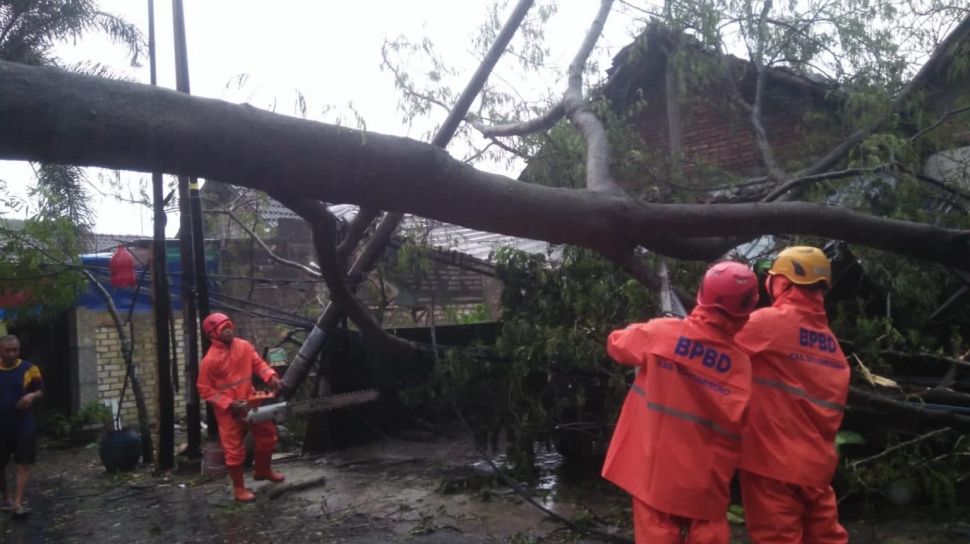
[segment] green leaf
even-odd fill
[[[843,430],[838,432],[835,440],[836,444],[842,445],[843,444],[866,444],[866,439],[861,435],[853,431]]]

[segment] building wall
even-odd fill
[[[298,326],[297,322],[311,323],[322,309],[317,298],[327,299],[322,282],[299,270],[272,260],[263,249],[248,239],[238,240],[224,240],[220,255],[220,268],[219,297],[214,298],[232,307],[217,308],[233,318],[237,328],[238,336],[251,342],[261,355],[266,347],[275,347],[289,330]],[[301,221],[280,220],[277,236],[267,240],[267,244],[282,258],[301,263],[315,261],[309,228]],[[295,322],[291,325],[287,325],[271,317],[277,315]]]
[[[315,321],[329,297],[324,283],[299,270],[271,259],[263,249],[247,240],[228,240],[223,243],[220,259],[220,271],[223,276],[219,288],[225,302],[237,308],[222,308],[236,323],[239,336],[251,341],[261,355],[266,347],[275,347],[295,325],[282,323],[270,317],[275,309],[308,323]],[[461,323],[464,316],[487,314],[489,319],[498,319],[501,283],[494,278],[469,270],[434,261],[427,262],[427,272],[415,274],[400,270],[395,261],[396,251],[389,251],[380,273],[374,271],[359,289],[360,298],[378,315],[382,300],[380,289],[383,285],[389,306],[379,319],[385,327],[410,327],[430,324],[430,307],[435,307],[434,323],[441,325]],[[276,236],[266,241],[276,254],[288,260],[304,263],[316,260],[309,228],[304,222],[297,220],[280,220]],[[295,354],[297,346],[286,343],[285,347],[291,359]],[[267,281],[244,279],[254,277],[272,279]],[[432,292],[436,296],[432,305]]]
[[[710,90],[700,95],[689,95],[681,103],[681,117],[685,173],[703,165],[720,168],[737,175],[755,175],[762,171],[762,159],[750,120],[742,116],[727,101],[723,90]],[[780,160],[806,158],[821,154],[837,139],[836,135],[821,133],[808,120],[810,111],[828,118],[830,113],[806,96],[787,91],[784,86],[769,92],[763,114],[763,122],[776,157]],[[648,91],[647,101],[650,106],[634,121],[647,149],[667,154],[670,150],[665,90],[659,85]]]
[[[78,308],[72,321],[72,351],[77,362],[71,382],[75,392],[75,408],[94,402],[110,405],[117,404],[120,398],[125,377],[125,366],[116,329],[109,313],[105,311],[96,311]],[[156,394],[157,378],[153,316],[149,313],[137,313],[132,316],[133,334],[133,362],[144,392],[150,421],[154,424],[157,411]],[[178,388],[175,399],[176,421],[184,419],[187,389],[184,374],[184,343],[181,332],[182,318],[178,315],[175,319],[176,341],[176,352],[172,360],[178,376]],[[134,427],[138,424],[136,402],[129,383],[120,407],[122,424]]]

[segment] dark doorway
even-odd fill
[[[19,338],[21,346],[21,358],[32,362],[39,367],[45,384],[45,395],[44,400],[38,408],[42,421],[44,412],[55,411],[66,414],[70,413],[71,407],[70,371],[71,359],[69,341],[68,316],[67,312],[63,312],[54,317],[40,321],[30,320],[17,321],[9,323],[8,330]]]

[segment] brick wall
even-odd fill
[[[737,175],[754,175],[763,173],[762,160],[750,120],[727,103],[726,90],[713,88],[688,95],[681,103],[681,117],[685,173],[689,173],[695,168],[702,166],[716,167]],[[782,86],[768,92],[764,106],[763,121],[776,157],[781,161],[810,158],[820,154],[838,138],[837,134],[820,133],[817,122],[808,119],[820,116],[833,124],[835,117],[831,109],[806,94]],[[660,84],[648,90],[647,101],[651,107],[645,108],[634,122],[647,148],[660,155],[668,155],[670,150],[666,107],[666,93]]]
[[[95,401],[104,404],[117,404],[121,395],[126,370],[116,329],[109,313],[78,309],[73,324],[73,333],[76,367],[72,371],[78,379],[71,379],[76,392],[76,407]],[[157,411],[156,398],[156,365],[153,316],[149,313],[137,313],[132,316],[133,334],[133,363],[143,389],[150,422],[154,425]],[[176,353],[172,360],[177,370],[178,388],[175,399],[176,421],[184,419],[185,413],[186,386],[184,374],[183,341],[181,330],[182,318],[178,315],[175,319],[176,343]],[[122,424],[134,427],[138,424],[136,402],[129,383],[120,405]]]

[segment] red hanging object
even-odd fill
[[[133,287],[136,285],[135,266],[135,262],[130,252],[124,246],[119,246],[111,258],[109,266],[110,270],[110,282],[112,287],[119,288]]]
[[[29,297],[29,293],[25,291],[0,290],[0,308],[7,309],[18,308],[27,304]]]

